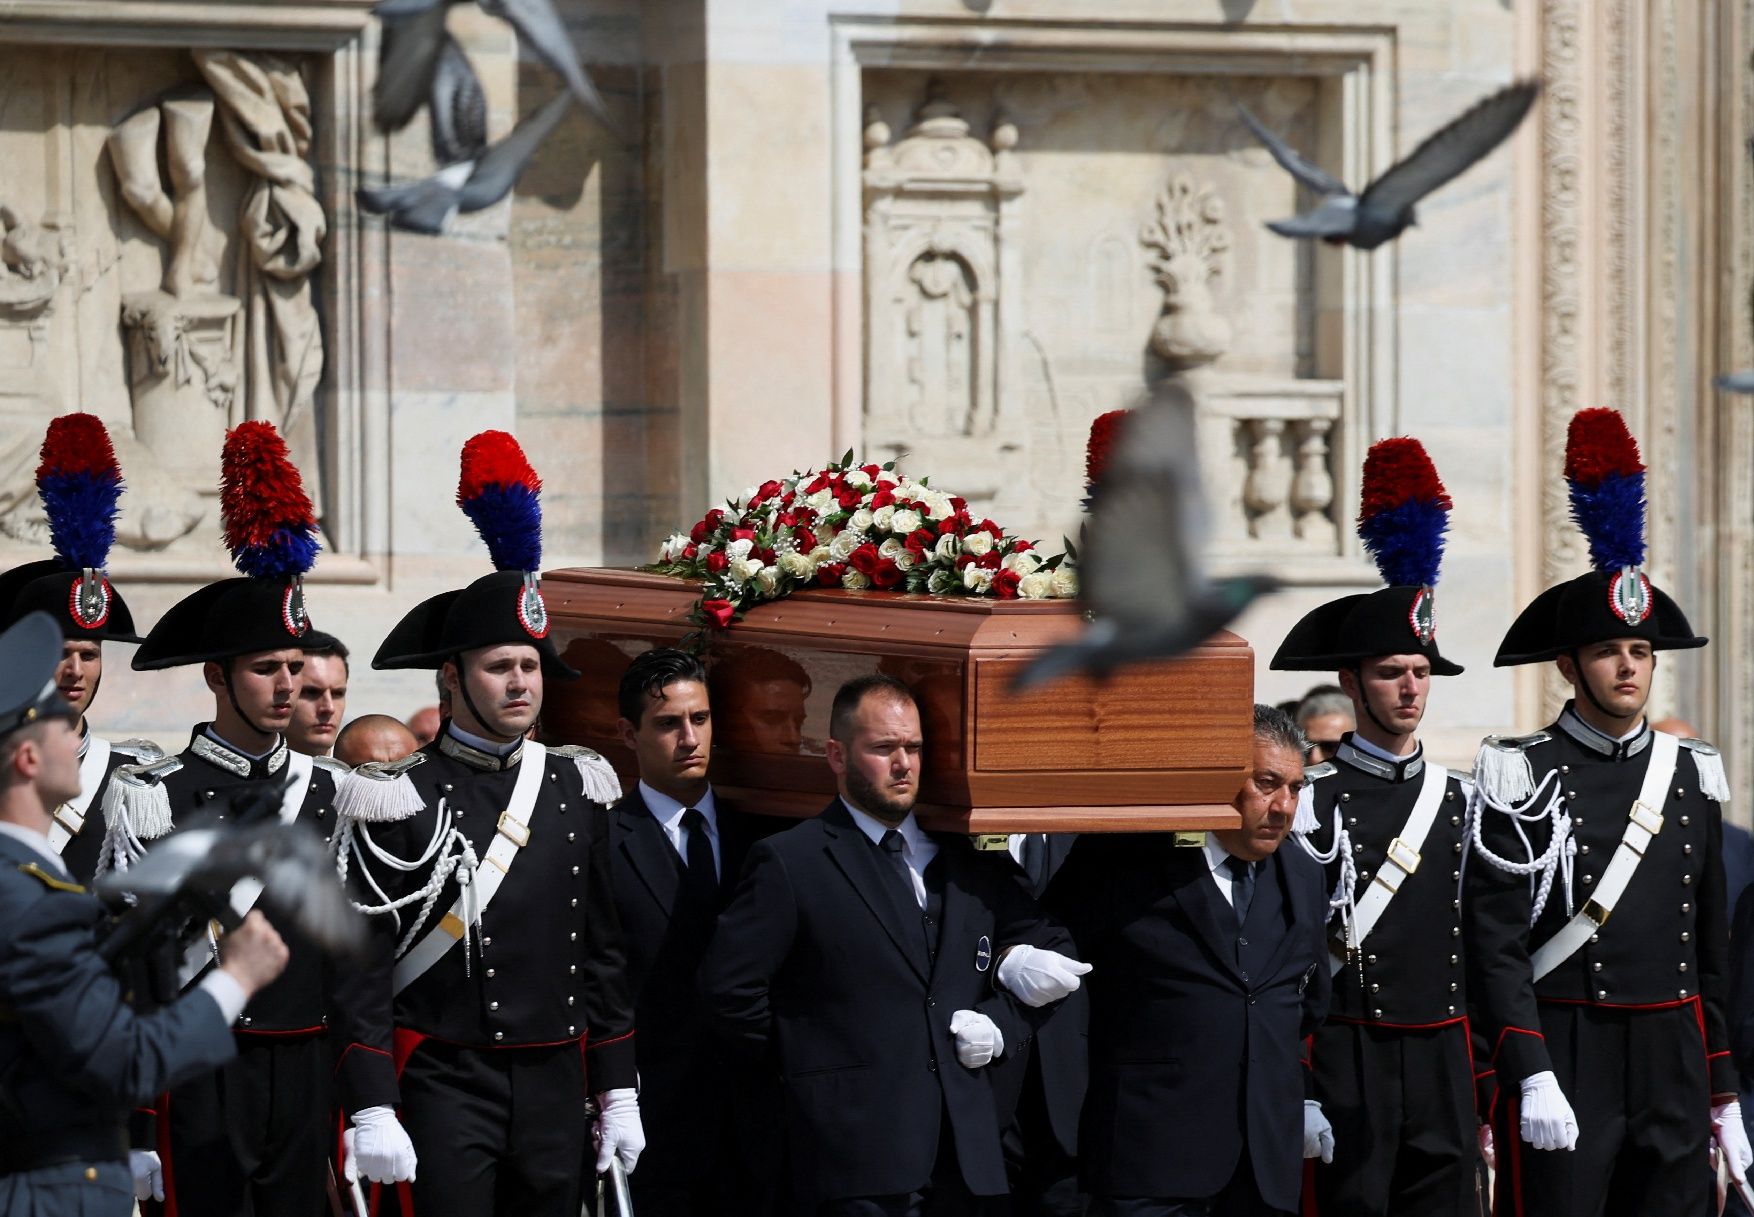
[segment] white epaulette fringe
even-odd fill
[[[367,762],[337,777],[336,812],[343,819],[369,824],[395,822],[411,817],[424,806],[424,801],[408,776],[408,771],[427,760],[424,754],[416,753],[394,762]]]
[[[578,745],[561,745],[548,747],[548,754],[573,759],[580,775],[585,796],[593,801],[610,807],[624,796],[621,781],[610,763],[599,753],[592,749]]]

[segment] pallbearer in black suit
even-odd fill
[[[1334,975],[1330,1009],[1310,1048],[1316,1097],[1333,1131],[1332,1152],[1314,1166],[1314,1208],[1324,1217],[1478,1214],[1476,1088],[1466,1008],[1464,949],[1472,906],[1459,896],[1468,791],[1459,778],[1427,759],[1417,737],[1434,676],[1454,676],[1463,670],[1438,652],[1433,599],[1451,503],[1428,456],[1417,439],[1395,437],[1373,445],[1364,464],[1359,535],[1390,586],[1319,605],[1293,627],[1271,663],[1277,670],[1334,672],[1357,717],[1331,761],[1310,769],[1292,839],[1324,866],[1326,887],[1333,895],[1325,967]]]
[[[323,1207],[335,1105],[349,1114],[347,1168],[377,1179],[406,1178],[414,1169],[413,1150],[397,1122],[387,997],[369,969],[352,962],[339,968],[285,921],[278,927],[292,950],[287,972],[252,1001],[235,1025],[239,1057],[221,1073],[173,1088],[159,1123],[168,1152],[165,1181],[178,1217],[306,1217]],[[222,510],[228,544],[242,576],[201,587],[168,610],[136,653],[133,667],[144,672],[199,664],[215,704],[213,721],[196,726],[187,750],[154,766],[123,770],[118,779],[155,794],[177,825],[230,816],[235,803],[269,793],[280,819],[327,839],[335,825],[335,775],[290,747],[285,738],[306,650],[333,648],[337,640],[311,626],[301,580],[319,548],[312,509],[280,438],[268,422],[246,422],[228,434],[223,459]],[[112,823],[104,860],[125,868],[144,848],[135,835]],[[181,961],[180,980],[187,986],[212,965],[211,952],[196,947]],[[242,883],[231,894],[240,910],[255,899]]]
[[[145,840],[169,830],[167,821],[130,797],[134,789],[110,781],[119,766],[150,763],[164,758],[163,749],[145,740],[108,741],[90,730],[89,714],[103,676],[104,642],[140,643],[129,608],[104,571],[122,491],[121,472],[106,429],[95,416],[78,412],[52,419],[44,439],[36,485],[46,513],[55,557],[0,572],[0,629],[35,611],[45,612],[60,625],[65,642],[54,678],[61,695],[76,712],[80,737],[81,791],[55,810],[48,841],[78,882],[87,883],[95,876],[105,835],[106,800],[113,806],[111,818],[126,818],[134,835]]]
[[[889,676],[868,676],[841,687],[832,706],[828,755],[841,794],[819,817],[757,842],[702,968],[701,983],[712,1016],[727,1034],[752,1049],[775,1052],[785,1085],[786,1135],[801,1212],[822,1217],[909,1217],[980,1212],[1007,1187],[988,1065],[1029,1040],[1034,1019],[1025,1004],[1042,1007],[1076,989],[1084,967],[1059,952],[1069,945],[1010,876],[978,862],[966,836],[924,832],[914,819],[923,741],[918,708],[906,684]]]
[[[584,748],[546,747],[525,737],[540,717],[545,681],[577,678],[553,646],[537,573],[541,554],[539,481],[511,435],[485,431],[464,446],[459,502],[481,530],[498,571],[429,599],[403,616],[374,657],[374,668],[437,669],[451,694],[452,715],[435,741],[401,762],[362,766],[343,783],[338,860],[344,874],[358,875],[374,895],[363,903],[395,965],[384,995],[392,991],[404,1121],[421,1158],[411,1189],[415,1217],[576,1217],[588,1138],[595,1137],[598,1172],[615,1156],[632,1172],[644,1143],[636,1092],[632,998],[610,874],[609,808],[621,795],[614,772],[598,754]],[[601,1109],[594,1128],[587,1119],[586,1097],[595,1094]]]
[[[1300,850],[1279,848],[1291,827],[1303,778],[1303,740],[1288,715],[1270,706],[1255,706],[1251,771],[1233,803],[1241,818],[1240,828],[1206,834],[1203,846],[1184,846],[1174,834],[1084,834],[1049,890],[1048,909],[1066,922],[1091,965],[1090,1080],[1080,1135],[1081,1162],[1094,1213],[1110,1217],[1235,1217],[1287,1213],[1297,1208],[1306,1137],[1319,1137],[1326,1122],[1306,1122],[1309,1076],[1301,1051],[1326,1010],[1329,982],[1324,936],[1328,905],[1320,866]]]
[[[772,830],[718,804],[707,776],[714,729],[705,669],[696,657],[672,648],[655,648],[636,657],[619,684],[620,733],[637,760],[640,783],[613,808],[611,867],[634,998],[641,1109],[649,1140],[630,1188],[639,1217],[689,1217],[706,1212],[730,1217],[774,1211],[781,1134],[774,1105],[762,1106],[763,1079],[754,1062],[740,1062],[709,1034],[697,984],[699,964],[753,839]]]
[[[1013,1217],[1082,1217],[1087,1203],[1078,1178],[1077,1132],[1087,1084],[1088,991],[1081,988],[1053,1007],[1028,1044],[993,1065],[992,1080],[999,1111]],[[1040,901],[1079,837],[1075,833],[1010,833],[1006,849],[982,853],[1024,884],[1032,898]]]
[[[1644,575],[1644,473],[1636,445],[1616,411],[1584,410],[1572,419],[1565,462],[1574,513],[1589,541],[1593,570],[1538,595],[1510,627],[1494,663],[1500,666],[1552,661],[1575,694],[1555,723],[1529,737],[1487,740],[1477,764],[1479,817],[1467,869],[1484,881],[1479,939],[1469,950],[1472,998],[1497,1059],[1499,1213],[1561,1217],[1707,1212],[1711,1180],[1703,1166],[1714,1143],[1740,1180],[1753,1157],[1741,1119],[1726,1023],[1727,933],[1721,850],[1721,804],[1729,795],[1721,761],[1710,745],[1653,731],[1644,717],[1658,650],[1703,647],[1676,603]]]
[[[125,1128],[129,1107],[147,1101],[163,1086],[222,1064],[235,1050],[227,1027],[254,991],[272,980],[287,960],[285,947],[259,913],[253,913],[225,943],[225,961],[199,987],[174,1004],[146,1015],[135,1013],[98,947],[104,913],[48,843],[54,811],[79,793],[78,713],[55,689],[63,632],[49,614],[35,611],[0,634],[0,922],[7,930],[0,943],[0,1167],[0,1212],[48,1217],[127,1217],[134,1209],[136,1187],[130,1176]]]

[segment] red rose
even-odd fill
[[[967,501],[963,498],[959,496],[951,496],[950,503],[953,511],[957,513],[965,514],[967,510]]]
[[[782,493],[784,489],[782,483],[776,480],[770,480],[763,483],[752,498],[750,504],[752,506],[759,504]]]
[[[696,544],[702,543],[706,540],[710,530],[706,521],[702,520],[694,525],[690,532],[690,540]]]
[[[895,496],[891,487],[886,484],[877,488],[874,493],[869,507],[874,511],[882,507],[896,504]]]
[[[863,496],[859,490],[849,487],[844,487],[837,492],[836,496],[839,504],[843,510],[851,511],[855,510],[860,506]]]
[[[814,532],[808,527],[798,527],[792,532],[794,543],[801,552],[808,554],[817,544]]]
[[[849,556],[849,564],[856,570],[871,577],[883,560],[879,555],[877,544],[871,542],[865,542],[854,550]]]
[[[984,569],[995,570],[999,569],[1002,563],[1003,555],[996,549],[979,556],[976,560],[976,564]]]
[[[806,528],[812,527],[818,522],[819,514],[813,509],[804,507],[796,509],[795,516],[795,521],[798,526]]]
[[[760,548],[752,550],[752,556],[756,558],[765,565],[773,565],[776,560],[776,552],[771,548]]]
[[[732,601],[721,599],[702,600],[700,606],[701,614],[709,624],[718,628],[728,627],[734,618],[736,607]]]
[[[976,556],[967,552],[962,552],[955,558],[955,565],[956,569],[960,570],[976,562]]]
[[[882,558],[869,574],[875,587],[882,589],[890,589],[902,583],[905,577],[904,573],[892,559]]]
[[[936,537],[929,529],[922,527],[909,534],[904,541],[904,547],[911,553],[923,559],[932,549],[935,544]]]
[[[991,589],[996,596],[1002,599],[1015,598],[1021,577],[1016,571],[1007,569],[998,571],[992,580]]]
[[[1000,526],[989,519],[984,519],[980,522],[979,530],[988,532],[996,540],[1003,537],[1004,533]]]
[[[716,550],[708,554],[705,563],[708,571],[715,574],[721,572],[729,566],[729,559],[722,550]]]
[[[742,540],[755,541],[757,536],[755,529],[748,527],[739,526],[732,529],[729,536],[730,541]]]
[[[831,483],[830,475],[823,473],[817,476],[803,491],[807,494],[814,494],[828,487]]]
[[[698,554],[698,545],[692,542],[685,546],[682,552],[682,556],[684,560],[695,560]]]
[[[843,563],[824,563],[818,567],[816,574],[816,581],[820,586],[839,587],[847,566]]]
[[[1015,553],[1027,551],[1034,549],[1034,542],[1023,539],[1012,539],[1010,542],[1010,552]]]
[[[862,472],[872,479],[876,479],[880,472],[882,472],[881,466],[876,464],[869,464],[862,466]]]

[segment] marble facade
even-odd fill
[[[1754,785],[1754,570],[1754,417],[1709,388],[1713,371],[1754,363],[1749,37],[1752,0],[1109,0],[559,0],[576,42],[622,123],[617,136],[570,116],[507,204],[461,221],[442,239],[394,235],[352,207],[352,186],[429,168],[421,124],[389,140],[368,125],[376,35],[367,0],[11,0],[0,22],[0,556],[25,556],[33,543],[26,464],[48,414],[82,405],[157,461],[122,453],[142,514],[113,568],[147,621],[194,581],[223,573],[198,470],[218,417],[302,416],[330,544],[309,594],[315,618],[369,655],[397,609],[485,564],[451,498],[460,441],[486,425],[516,430],[547,479],[548,564],[633,563],[716,499],[850,448],[896,456],[1052,546],[1077,528],[1084,430],[1094,415],[1127,403],[1151,361],[1178,361],[1196,381],[1218,567],[1270,567],[1291,585],[1241,623],[1261,654],[1261,696],[1290,697],[1307,682],[1263,669],[1283,629],[1312,602],[1374,583],[1351,530],[1362,450],[1385,434],[1416,433],[1431,447],[1458,506],[1439,604],[1441,638],[1470,671],[1439,689],[1433,743],[1454,761],[1486,730],[1535,727],[1552,707],[1550,681],[1489,666],[1510,611],[1581,561],[1556,478],[1565,418],[1585,404],[1625,409],[1652,466],[1652,567],[1715,645],[1663,665],[1658,699],[1725,746],[1741,793]],[[230,351],[236,383],[223,407],[225,367],[188,369],[169,446],[143,417],[137,371],[152,327],[126,324],[124,303],[185,275],[104,152],[121,123],[218,89],[202,64],[223,53],[294,74],[308,97],[308,135],[280,96],[287,155],[307,164],[322,229],[303,282],[319,325],[320,363],[253,359],[272,310],[242,219],[267,180],[228,144],[222,96],[204,143],[201,211],[213,229],[214,296],[238,309],[181,328],[190,351]],[[1541,72],[1549,92],[1516,141],[1432,199],[1403,240],[1372,255],[1291,246],[1261,228],[1297,198],[1234,115],[1239,99],[1348,181],[1365,180],[1470,101],[1521,72]],[[546,97],[552,83],[498,23],[460,5],[451,22],[481,71],[497,133]],[[200,707],[199,681],[112,672],[100,709],[111,732],[171,734]],[[418,677],[371,674],[358,664],[356,708],[405,712],[426,696]],[[151,166],[173,208],[180,193],[167,146]]]

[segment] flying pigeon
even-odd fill
[[[1309,162],[1239,103],[1240,116],[1281,167],[1320,198],[1316,206],[1289,219],[1271,222],[1266,227],[1280,235],[1295,238],[1319,238],[1331,244],[1347,244],[1369,251],[1396,237],[1415,222],[1414,205],[1492,151],[1515,131],[1539,95],[1540,82],[1532,79],[1516,82],[1480,101],[1420,144],[1409,156],[1396,163],[1357,194],[1322,169]]]
[[[507,136],[472,156],[450,163],[425,179],[404,185],[358,188],[357,197],[361,207],[372,214],[387,214],[394,226],[431,235],[442,232],[455,214],[481,211],[507,196],[538,148],[571,107],[571,96],[561,92],[519,123]]]
[[[1204,510],[1195,446],[1193,399],[1178,381],[1164,380],[1124,420],[1093,494],[1078,569],[1084,603],[1092,619],[1078,639],[1046,650],[1017,676],[1016,687],[1023,689],[1080,671],[1100,678],[1122,664],[1171,658],[1197,647],[1235,618],[1257,596],[1276,587],[1275,580],[1253,575],[1210,581],[1203,570]]]
[[[379,128],[391,132],[405,125],[428,96],[446,43],[445,14],[449,7],[465,0],[384,0],[372,10],[385,27],[379,66],[379,77],[374,90],[374,111]],[[571,95],[607,129],[614,130],[604,101],[582,67],[563,24],[549,0],[478,0],[480,9],[511,24],[525,43],[564,80]]]

